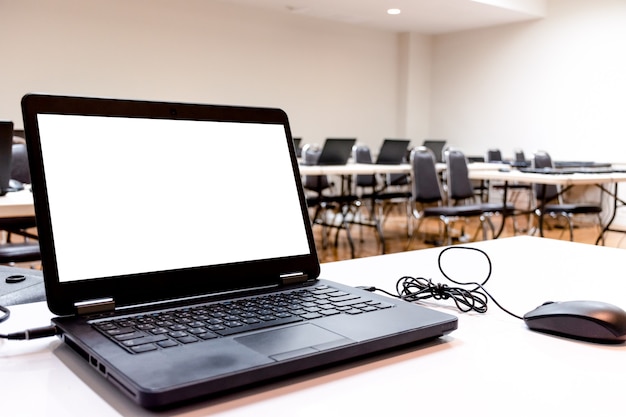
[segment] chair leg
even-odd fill
[[[419,232],[421,226],[423,222],[423,217],[417,217],[412,215],[411,220],[411,224],[413,219],[417,220],[417,224],[412,228],[412,232],[410,235],[407,243],[406,250],[409,250],[412,242],[415,237]]]
[[[605,244],[604,234],[603,231],[602,218],[599,212],[597,215],[597,223],[599,231],[599,238],[598,242],[601,241],[603,247]]]

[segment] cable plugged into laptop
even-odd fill
[[[50,325],[48,326],[35,328],[24,330],[24,331],[7,334],[0,334],[0,338],[11,340],[29,340],[41,338],[54,336],[58,334],[58,328],[54,325]],[[0,317],[0,323],[6,321],[10,316],[10,310],[4,306],[0,305],[0,312],[3,313]]]
[[[5,338],[9,340],[29,340],[41,338],[54,336],[58,334],[58,328],[53,325],[48,326],[29,329],[19,332],[12,333],[5,335],[0,335],[0,338]]]

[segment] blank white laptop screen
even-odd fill
[[[243,123],[40,114],[38,119],[42,153],[59,278],[61,282],[113,276],[310,254],[284,127],[278,124]]]

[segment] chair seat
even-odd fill
[[[461,206],[445,206],[427,207],[423,209],[423,215],[426,217],[442,216],[449,217],[457,216],[461,217],[478,216],[485,212],[481,206],[482,205],[465,205]]]
[[[369,193],[361,195],[362,200],[363,199],[388,200],[399,199],[407,199],[411,197],[411,192],[409,191],[403,192],[399,191],[397,192],[389,192]]]
[[[502,213],[503,211],[507,214],[511,214],[515,212],[516,208],[514,204],[507,202],[505,206],[501,203],[484,203],[480,204],[480,206],[484,212],[495,213]]]
[[[22,242],[20,243],[9,243],[0,245],[0,263],[25,262],[29,262],[41,260],[39,244],[34,242]]]
[[[548,204],[543,207],[544,212],[552,212],[559,213],[557,212],[572,214],[592,214],[599,213],[603,210],[599,205],[585,204],[565,204]]]

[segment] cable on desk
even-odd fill
[[[2,316],[0,316],[0,323],[1,323],[7,320],[10,316],[10,310],[7,308],[1,305],[0,306],[0,311],[2,314]]]
[[[521,319],[523,318],[511,312],[498,303],[495,298],[483,287],[491,277],[492,263],[487,253],[480,249],[466,246],[450,246],[441,251],[438,258],[438,267],[443,276],[451,282],[458,285],[458,287],[451,287],[446,284],[438,283],[433,283],[431,279],[407,276],[401,277],[396,284],[397,295],[374,287],[363,288],[369,291],[379,291],[391,296],[411,302],[428,299],[443,300],[452,300],[460,311],[465,312],[473,311],[484,314],[487,310],[487,305],[489,298],[502,310],[511,316]],[[484,256],[488,264],[488,274],[481,283],[475,282],[461,282],[450,277],[444,270],[442,263],[442,258],[445,253],[456,249],[476,251]],[[468,290],[467,286],[473,286]]]
[[[58,334],[58,328],[53,325],[48,326],[29,329],[19,332],[7,334],[0,334],[0,338],[12,340],[30,340],[40,338],[53,336]],[[10,316],[10,310],[4,306],[0,305],[0,312],[3,313],[0,317],[0,323],[6,321]]]

